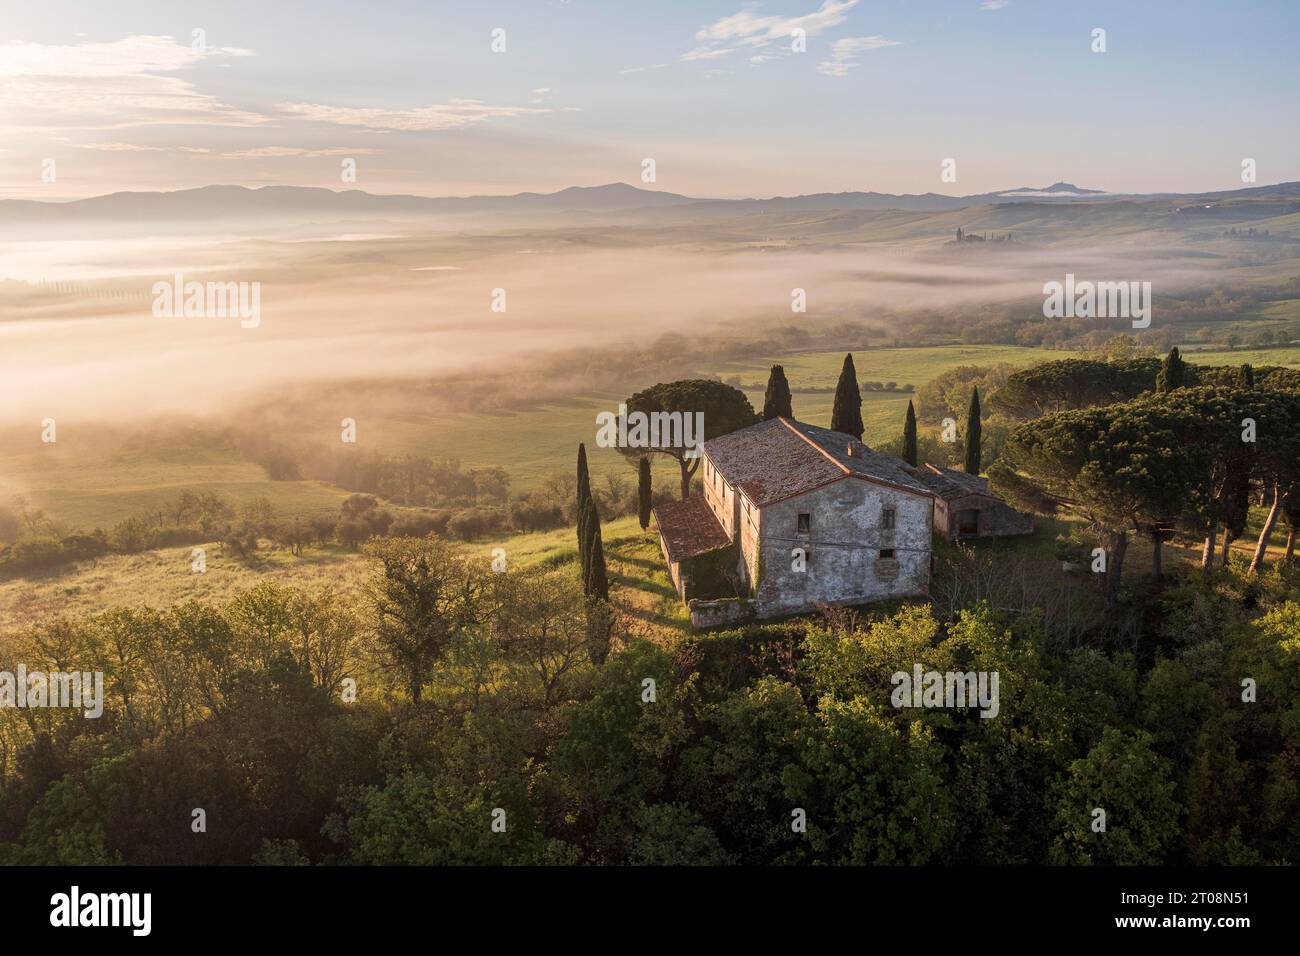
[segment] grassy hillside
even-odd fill
[[[221,601],[267,580],[308,589],[326,588],[342,596],[359,596],[370,569],[364,555],[337,547],[307,547],[299,558],[264,541],[256,556],[242,562],[229,556],[215,543],[206,544],[207,572],[191,572],[191,547],[167,548],[135,555],[114,555],[65,567],[50,573],[0,581],[0,635],[50,616],[95,613],[113,608],[143,605],[163,608],[186,600]],[[689,631],[688,614],[670,583],[655,530],[642,531],[634,517],[624,517],[603,525],[603,539],[614,601],[621,608],[627,632],[667,643]],[[577,561],[574,528],[565,528],[543,533],[494,535],[463,545],[466,554],[484,561],[491,560],[495,548],[505,548],[508,568]],[[970,543],[978,551],[1023,553],[1048,562],[1054,561],[1057,535],[1069,529],[1068,522],[1038,518],[1034,535],[1022,538],[981,540]],[[1151,572],[1151,550],[1147,541],[1134,538],[1127,557],[1125,579],[1135,581]],[[1263,509],[1253,509],[1245,534],[1234,544],[1234,553],[1240,561],[1248,561],[1264,518]],[[1166,569],[1180,562],[1199,563],[1199,547],[1169,542],[1165,547]],[[1285,534],[1280,528],[1273,537],[1268,560],[1277,561],[1283,553]]]
[[[263,542],[261,551],[247,561],[236,560],[214,543],[205,544],[207,571],[195,574],[191,569],[191,547],[167,548],[130,556],[113,555],[29,577],[0,580],[0,634],[48,616],[96,613],[113,608],[143,605],[165,607],[191,599],[214,601],[224,600],[267,580],[309,589],[324,588],[343,596],[358,596],[370,569],[364,555],[337,547],[307,547],[299,558]],[[631,632],[662,639],[687,631],[688,617],[669,580],[655,531],[643,532],[633,517],[607,522],[602,531],[613,596],[626,615]],[[550,532],[487,537],[463,547],[468,554],[488,561],[496,548],[505,548],[508,567],[526,567],[541,562],[576,561],[577,553],[574,529],[566,528]]]
[[[245,460],[222,438],[195,431],[183,442],[143,437],[128,448],[89,452],[75,429],[61,423],[58,445],[39,445],[33,430],[25,449],[11,442],[0,449],[0,502],[19,496],[73,528],[107,527],[132,515],[158,510],[184,489],[215,491],[239,503],[265,494],[280,515],[336,513],[345,492],[321,483],[304,481],[271,482],[260,467]],[[590,394],[525,410],[425,416],[416,421],[365,416],[360,425],[366,448],[391,455],[412,454],[458,458],[466,466],[500,466],[510,474],[515,492],[538,487],[550,473],[571,471],[577,442],[587,441],[593,476],[598,483],[607,472],[635,478],[625,459],[614,450],[594,447],[596,413],[615,410],[626,394]],[[1031,364],[1064,356],[1063,352],[1011,346],[955,346],[859,350],[854,353],[859,379],[920,386],[942,372],[958,365]],[[806,388],[833,389],[845,354],[837,351],[754,357],[753,361],[722,364],[706,372],[741,382],[754,407],[761,408],[768,368],[775,362],[783,364],[794,392],[793,405],[796,416],[815,425],[829,425],[833,394],[800,392]],[[865,440],[873,445],[898,436],[909,395],[895,392],[864,394]],[[1188,359],[1204,364],[1300,364],[1300,348],[1191,352]],[[298,433],[324,441],[337,441],[337,434],[303,422]],[[675,467],[663,460],[656,462],[656,480],[675,479]]]
[[[27,451],[9,444],[0,456],[0,503],[21,496],[33,507],[43,508],[52,516],[74,528],[107,527],[130,516],[162,509],[184,489],[216,492],[238,505],[263,495],[270,499],[277,513],[309,515],[335,513],[347,493],[319,482],[271,482],[261,467],[243,459],[231,445],[219,437],[197,433],[178,446],[174,441],[143,438],[130,447],[114,449],[84,448],[76,432],[61,425],[58,444],[40,444],[33,429]]]

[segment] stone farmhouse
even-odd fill
[[[971,525],[967,512],[976,511],[976,533],[1008,533],[1013,523],[1002,511],[1026,520],[989,493],[986,485],[963,484],[944,469],[914,469],[898,458],[876,452],[850,436],[786,418],[774,418],[702,443],[698,475],[704,494],[658,506],[654,513],[673,585],[690,608],[693,627],[707,627],[805,612],[826,606],[865,603],[886,598],[928,595],[932,535]]]

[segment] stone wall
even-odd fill
[[[755,618],[757,609],[754,602],[746,599],[734,598],[708,601],[697,599],[689,601],[688,607],[692,628],[698,630],[730,627],[750,621]]]
[[[951,542],[959,538],[959,514],[964,510],[978,510],[977,533],[963,537],[985,537],[1012,536],[1032,534],[1034,529],[1032,516],[1018,511],[999,499],[989,496],[973,494],[945,501],[936,499],[935,514],[935,530]]]
[[[854,478],[847,478],[778,502],[756,512],[755,539],[761,529],[761,554],[755,545],[752,559],[745,547],[746,518],[741,510],[742,544],[751,572],[760,579],[754,592],[760,618],[806,611],[825,605],[867,602],[892,597],[928,595],[930,573],[933,500],[925,496]],[[796,570],[793,548],[803,548],[806,558],[804,571]],[[883,510],[888,507],[894,508],[894,529],[883,528]],[[809,514],[809,532],[798,532],[798,515]],[[882,550],[893,550],[893,557],[881,555]]]

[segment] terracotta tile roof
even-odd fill
[[[925,463],[921,468],[914,470],[917,477],[933,491],[935,495],[946,500],[973,495],[981,495],[987,497],[996,497],[989,490],[987,478],[971,475],[964,472],[940,467]]]
[[[704,452],[728,482],[737,487],[759,507],[805,492],[845,477],[851,476],[892,486],[927,496],[933,492],[899,459],[875,452],[849,435],[779,417],[704,442]]]
[[[674,501],[662,503],[653,510],[659,530],[663,537],[670,562],[678,562],[728,545],[731,541],[703,497],[693,496],[683,501]]]

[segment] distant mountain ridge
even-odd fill
[[[215,185],[165,192],[120,192],[70,201],[0,200],[0,224],[101,222],[110,220],[161,221],[192,219],[204,222],[278,217],[401,218],[445,214],[569,212],[598,213],[666,210],[695,215],[814,211],[895,210],[910,212],[936,212],[1008,202],[1063,202],[1108,200],[1183,199],[1189,202],[1210,202],[1236,198],[1300,198],[1300,183],[1293,182],[1212,193],[1113,194],[1060,181],[1044,188],[1024,187],[967,196],[949,196],[937,193],[899,195],[869,191],[826,193],[759,199],[712,199],[646,189],[620,182],[594,186],[573,186],[550,193],[525,192],[509,195],[442,197],[370,193],[355,189],[337,191],[320,187]]]

